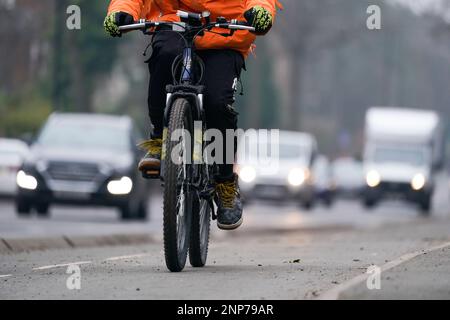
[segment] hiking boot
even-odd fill
[[[238,176],[234,175],[232,179],[228,181],[217,182],[215,187],[216,193],[215,201],[218,207],[217,212],[217,224],[220,229],[227,230],[233,230],[237,228],[242,224],[243,220],[242,213],[243,209],[238,182]]]

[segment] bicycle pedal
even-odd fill
[[[201,196],[199,197],[205,200],[208,200],[213,198],[215,190],[213,189],[211,190],[207,190],[201,191],[199,195]]]
[[[159,179],[160,177],[160,171],[158,170],[145,170],[147,171],[143,171],[142,174],[143,178],[148,179]]]
[[[211,209],[211,213],[212,213],[211,217],[213,221],[217,220],[217,214],[214,207],[213,201],[210,199],[208,202],[209,205]]]

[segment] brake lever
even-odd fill
[[[204,11],[202,14],[202,15],[205,20],[205,22],[208,26],[211,22],[211,15],[209,11]]]
[[[154,35],[157,33],[154,31],[144,30],[142,31],[144,35],[150,35],[148,36],[153,35]]]

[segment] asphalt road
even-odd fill
[[[342,200],[330,209],[320,206],[307,213],[293,204],[254,203],[246,207],[244,224],[238,231],[228,232],[214,230],[207,267],[199,269],[187,267],[184,272],[175,274],[167,272],[164,263],[161,239],[161,199],[159,193],[151,196],[151,219],[145,223],[121,223],[115,210],[103,209],[52,208],[52,219],[29,218],[24,220],[16,218],[11,202],[2,201],[0,205],[0,238],[41,237],[55,235],[81,235],[148,232],[155,236],[155,242],[147,245],[46,251],[4,255],[0,257],[0,299],[308,299],[390,299],[429,298],[450,299],[450,208],[448,200],[448,180],[443,179],[434,200],[434,211],[430,218],[423,218],[414,207],[395,202],[385,203],[375,210],[368,212],[357,201]],[[66,286],[70,274],[66,273],[69,265],[78,265],[81,272],[81,290],[71,290]],[[367,285],[367,269],[380,271],[379,282],[376,274],[368,280],[375,281],[375,288]]]

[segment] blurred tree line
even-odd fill
[[[450,125],[450,49],[448,45],[450,37],[449,22],[441,18],[448,13],[448,3],[436,14],[416,14],[404,6],[391,5],[392,0],[301,0],[286,0],[282,1],[288,9],[281,13],[270,37],[268,47],[273,57],[273,77],[276,81],[281,100],[277,107],[280,114],[279,127],[296,130],[300,129],[314,133],[319,139],[321,149],[332,155],[354,155],[360,152],[363,141],[364,112],[371,106],[395,106],[438,110]],[[378,5],[381,9],[381,30],[369,30],[366,26],[368,5]],[[426,5],[426,1],[422,1],[422,6]]]
[[[0,64],[2,76],[0,83],[0,110],[2,114],[0,121],[0,135],[16,136],[27,131],[35,131],[52,111],[69,111],[94,112],[92,97],[97,87],[108,75],[117,58],[118,42],[107,37],[102,28],[102,19],[105,13],[107,1],[73,0],[0,0],[0,39],[4,55]],[[66,12],[68,5],[78,5],[81,9],[82,22],[81,30],[69,30],[65,22],[69,16]]]
[[[402,5],[390,5],[394,0],[282,0],[286,10],[279,13],[273,31],[266,37],[257,39],[256,57],[250,56],[247,62],[247,72],[243,72],[244,96],[239,97],[237,107],[241,115],[240,122],[241,127],[274,128],[310,131],[318,137],[321,149],[331,155],[358,153],[362,142],[362,129],[365,110],[372,105],[391,105],[439,110],[448,121],[450,116],[450,46],[450,21],[443,8],[434,10],[433,14],[417,12]],[[73,0],[0,0],[0,41],[3,55],[0,64],[0,135],[18,136],[24,132],[36,130],[52,110],[117,113],[127,113],[137,119],[142,129],[148,129],[146,105],[148,74],[142,53],[150,39],[140,34],[129,34],[119,39],[111,39],[103,32],[102,23],[109,1]],[[72,32],[66,28],[66,8],[70,3],[81,6],[82,19],[81,30]],[[382,29],[377,31],[367,30],[367,6],[377,4],[382,8]]]

